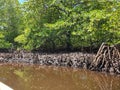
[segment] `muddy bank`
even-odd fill
[[[0,53],[0,62],[3,63],[21,63],[32,64],[47,65],[62,66],[66,66],[80,68],[88,68],[90,66],[91,62],[95,56],[96,55],[90,54],[84,54],[80,52],[70,53],[59,53],[55,54],[39,53],[27,53],[21,52],[17,53],[19,52],[16,52],[12,53]]]
[[[0,53],[0,63],[11,63],[9,64],[15,63],[20,64],[18,63],[27,64],[32,64],[45,65],[50,66],[48,65],[59,66],[64,66],[76,68],[81,68],[90,69],[91,64],[93,61],[95,57],[95,54],[91,54],[78,52],[64,53],[55,53],[49,54],[51,53],[47,54],[49,53],[31,53],[20,51],[21,52],[7,53]],[[94,71],[107,72],[111,73],[111,67],[106,67],[107,71],[106,71],[101,70],[104,68],[99,68],[94,70]],[[112,74],[120,74],[120,73],[116,71],[112,71]],[[119,64],[117,68],[120,69],[120,62],[116,64]]]

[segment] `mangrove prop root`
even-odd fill
[[[116,45],[112,46],[110,46],[104,43],[103,42],[99,49],[96,55],[89,68],[92,70],[103,71],[112,73],[116,73],[120,74],[120,51],[119,50],[120,48],[116,47]]]

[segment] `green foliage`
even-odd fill
[[[0,34],[0,41],[2,44],[0,45],[1,49],[3,46],[4,48],[9,47],[12,45],[17,48],[20,48],[30,50],[40,48],[52,49],[53,50],[57,48],[65,48],[69,50],[69,49],[81,47],[88,47],[93,46],[97,47],[103,42],[105,42],[111,44],[115,44],[120,43],[120,1],[116,0],[29,0],[23,3],[24,4],[19,4],[17,0],[1,0],[0,3]]]
[[[5,37],[3,33],[1,31],[0,34],[0,48],[10,48],[12,44],[6,41],[5,42]]]
[[[21,18],[19,5],[18,0],[1,0],[0,3],[0,32],[2,32],[4,36],[4,37],[1,41],[0,39],[1,43],[1,48],[11,48],[11,46],[15,46],[14,38],[18,35],[18,32],[20,28],[20,22],[21,24],[20,18]]]
[[[26,35],[19,35],[19,36],[15,38],[15,41],[22,44],[26,44],[27,40],[28,39],[24,36]]]

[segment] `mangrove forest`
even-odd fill
[[[8,90],[1,86],[6,86],[12,88],[9,90],[119,90],[120,88],[120,0],[0,0],[0,90]]]

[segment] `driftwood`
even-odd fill
[[[109,46],[108,44],[102,43],[102,44],[99,49],[96,56],[95,57],[95,58],[92,62],[90,66],[91,71],[92,70],[103,71],[107,72],[120,74],[120,45]]]

